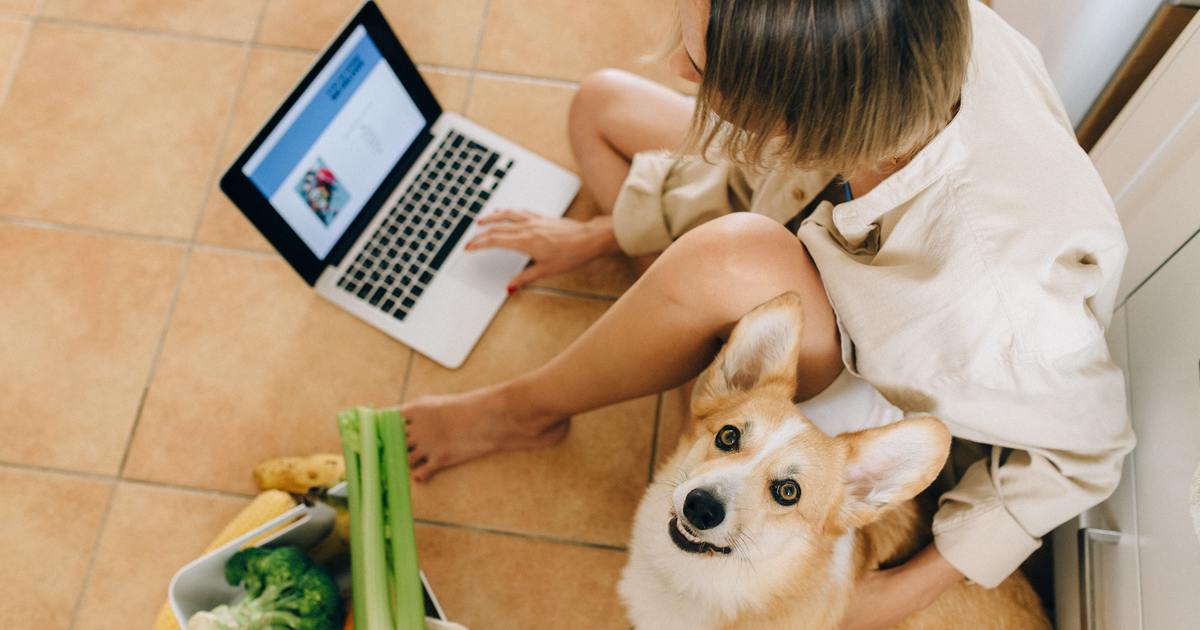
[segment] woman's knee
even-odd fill
[[[655,264],[664,275],[664,290],[680,292],[677,299],[716,299],[720,317],[730,317],[730,323],[752,308],[782,293],[790,291],[798,293],[806,304],[806,317],[813,316],[812,323],[822,327],[833,327],[832,312],[817,270],[796,236],[781,224],[765,216],[742,212],[730,214],[708,222],[688,232],[669,247]]]
[[[695,258],[714,273],[732,276],[737,280],[745,276],[761,277],[767,275],[795,273],[797,263],[807,267],[809,262],[796,236],[778,222],[762,215],[746,212],[730,213],[710,221],[688,232],[671,247],[680,249],[679,254]]]
[[[612,109],[615,102],[624,96],[625,88],[631,75],[626,71],[614,69],[601,69],[590,74],[584,78],[572,100],[569,110],[569,127],[573,139],[578,134],[599,135],[602,131],[605,114]]]

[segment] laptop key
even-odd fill
[[[373,305],[378,305],[380,301],[386,293],[386,288],[382,287],[378,287],[374,292],[369,298],[369,302]]]
[[[457,243],[469,228],[474,220],[469,216],[464,216],[454,228],[433,258],[429,265],[432,270],[438,270],[452,251]]]
[[[481,172],[486,173],[484,174],[491,172],[498,159],[498,154],[491,153],[488,159],[481,168]]]
[[[388,311],[389,312],[393,309],[395,305],[395,301],[391,299],[386,299],[383,303],[381,307],[384,311]]]
[[[373,288],[373,286],[369,284],[364,284],[359,290],[356,294],[360,299],[366,299],[370,293]]]

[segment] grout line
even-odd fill
[[[482,45],[485,33],[486,33],[491,6],[491,0],[486,0],[483,11],[480,28],[479,28],[475,50],[473,56],[469,75],[461,110],[465,116],[472,101],[475,79],[478,74],[478,67],[482,49]]]
[[[424,72],[426,71],[465,77],[470,77],[473,73],[471,69],[427,63],[417,63],[418,69]]]
[[[71,224],[45,220],[10,216],[0,216],[0,224],[7,224],[36,229],[58,230],[91,235],[132,239],[161,244],[184,246],[188,245],[188,240],[184,238],[142,234],[98,227]]]
[[[228,498],[243,499],[253,499],[258,493],[245,493],[143,479],[118,477],[118,476],[71,470],[17,462],[0,462],[0,468],[7,468],[71,478],[107,482],[114,484],[136,485],[161,489]]]
[[[3,111],[8,98],[15,83],[18,72],[24,61],[29,48],[30,48],[34,28],[36,24],[36,18],[29,16],[23,16],[26,23],[25,32],[22,37],[22,41],[18,45],[18,49],[11,66],[9,76],[0,78],[3,79],[3,84],[0,84],[0,111]]]
[[[96,481],[115,482],[119,481],[115,476],[98,473],[57,468],[43,465],[9,461],[0,461],[0,468],[6,468],[59,476]]]
[[[170,490],[217,497],[237,499],[254,499],[258,493],[244,493],[193,486],[189,486],[157,481],[140,479],[120,478],[118,482],[128,485],[135,485],[159,489]]]
[[[201,42],[240,46],[251,44],[253,40],[245,40],[193,33],[159,30],[76,19],[40,15],[36,17],[36,22],[53,25],[88,28],[96,30],[154,37],[194,42]]]
[[[72,470],[22,462],[0,461],[0,468],[5,468],[69,478],[80,480],[107,482],[114,484],[129,484],[220,497],[242,499],[251,499],[255,497],[254,493],[249,494],[194,486],[188,486],[165,482],[139,479],[123,478],[113,475]]]
[[[114,503],[118,485],[114,483],[111,489],[98,525],[93,543],[91,545],[88,560],[79,591],[75,600],[68,629],[73,630],[78,624],[79,616],[86,593],[90,590],[92,575],[94,571],[100,543],[106,530],[106,525]]]
[[[133,425],[125,441],[125,452],[121,456],[121,465],[118,469],[118,477],[125,478],[125,468],[130,460],[130,453],[133,449],[133,438],[137,436],[138,428],[142,422],[145,399],[149,395],[150,387],[158,370],[158,363],[162,358],[163,349],[167,347],[167,336],[182,294],[192,260],[192,252],[196,250],[196,239],[204,220],[204,216],[218,175],[221,171],[221,155],[228,141],[239,99],[246,84],[246,78],[250,72],[251,53],[253,49],[249,41],[241,44],[242,51],[241,72],[228,102],[228,108],[222,130],[217,139],[216,148],[208,174],[204,180],[204,193],[200,197],[195,218],[192,223],[192,233],[179,265],[179,271],[175,278],[175,289],[172,294],[158,339],[143,390],[143,404],[139,404],[137,415],[133,415]],[[258,13],[258,22],[254,27],[254,36],[262,25],[266,7],[265,1]]]
[[[407,364],[400,394],[400,403],[404,403],[407,399],[409,383],[410,383],[412,372],[415,361],[416,351],[411,348],[409,348],[410,355]]]
[[[658,445],[660,435],[662,412],[666,392],[657,393],[655,414],[651,445],[651,452],[647,483],[653,482],[654,473],[657,467]]]
[[[486,78],[519,81],[535,84],[548,86],[569,88],[574,89],[580,85],[580,81],[557,78],[544,77],[532,75],[484,70],[476,70],[476,74]]]
[[[414,522],[419,524],[457,530],[491,534],[539,542],[596,549],[608,551],[627,552],[628,548],[623,545],[616,545],[571,539],[555,536],[507,530],[475,525],[462,524],[432,519],[414,518]]]
[[[561,297],[569,297],[595,301],[612,302],[618,301],[619,297],[582,291],[535,285],[531,285],[521,290]]]
[[[251,248],[199,242],[193,243],[193,250],[227,253],[263,258],[282,259],[280,254],[274,251],[269,251]]]
[[[231,253],[252,256],[274,258],[279,256],[276,252],[252,248],[191,241],[183,238],[149,235],[97,227],[78,225],[35,219],[0,216],[0,223],[33,229],[56,230],[88,235],[135,240],[159,244],[185,247],[191,244],[193,249]]]

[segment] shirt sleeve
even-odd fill
[[[696,155],[675,156],[667,151],[642,152],[634,156],[629,174],[614,204],[612,213],[615,237],[623,252],[631,256],[639,256],[663,251],[673,241],[691,229],[720,216],[749,208],[751,191],[744,175],[737,167],[727,162],[711,163]]]
[[[992,379],[947,378],[938,389],[938,415],[953,425],[955,419],[987,419],[987,423],[971,422],[972,427],[950,427],[971,440],[993,444],[990,456],[970,466],[955,487],[941,496],[933,527],[936,548],[948,561],[972,581],[993,588],[1013,572],[1040,544],[1040,538],[1062,523],[1107,498],[1119,483],[1123,459],[1135,442],[1126,407],[1124,378],[1120,369],[1112,362],[1102,337],[1087,348],[1048,364],[1040,361],[1014,365],[994,372]]]

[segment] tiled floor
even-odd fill
[[[0,533],[0,627],[10,630],[149,628],[174,570],[193,557],[252,494],[251,467],[268,456],[337,450],[334,411],[353,404],[391,405],[418,394],[463,390],[527,370],[558,352],[589,326],[634,279],[624,260],[605,259],[517,294],[503,309],[466,365],[456,372],[443,369],[317,298],[220,194],[214,181],[358,2],[348,0],[0,0],[0,162],[6,201],[0,209]],[[556,449],[499,456],[449,472],[414,491],[423,564],[449,613],[472,628],[625,628],[614,590],[633,512],[657,455],[678,423],[677,394],[631,401],[579,417],[568,439]],[[565,128],[567,108],[578,81],[594,68],[619,65],[665,81],[667,70],[638,61],[666,33],[672,0],[384,0],[380,2],[446,108],[464,113],[572,169]],[[577,218],[596,212],[585,193],[570,211]]]

